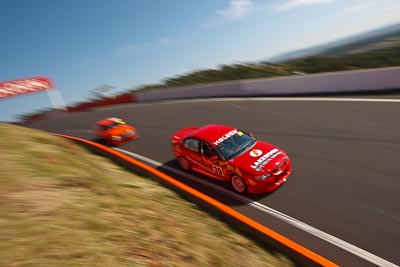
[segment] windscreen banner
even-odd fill
[[[45,90],[54,89],[54,84],[51,78],[43,76],[38,76],[36,77],[32,77],[2,82],[0,82],[0,99],[31,93]]]

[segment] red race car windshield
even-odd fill
[[[111,124],[106,126],[105,128],[108,130],[113,128],[121,124],[117,122],[115,122]]]
[[[216,145],[216,148],[219,153],[224,159],[228,160],[233,158],[239,155],[248,150],[255,144],[256,140],[251,136],[241,131],[237,131],[237,133],[233,135]]]
[[[115,120],[114,122],[108,125],[106,125],[104,126],[105,130],[108,130],[113,128],[122,124],[126,124],[124,121],[120,120]]]

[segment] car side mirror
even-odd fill
[[[210,159],[212,161],[219,159],[218,158],[218,156],[214,155],[215,156],[211,156]]]

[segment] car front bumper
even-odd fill
[[[271,192],[275,190],[284,183],[286,182],[292,171],[291,162],[289,161],[287,165],[286,163],[286,168],[278,175],[274,176],[274,175],[267,179],[263,181],[256,181],[258,182],[252,184],[248,183],[248,193],[254,194],[258,194]]]

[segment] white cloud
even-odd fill
[[[367,31],[372,29],[381,27],[400,22],[400,1],[396,0],[392,1],[386,1],[382,0],[382,2],[365,3],[358,5],[349,6],[338,13],[338,15],[343,16],[349,16],[353,19],[348,22],[344,28],[348,28],[348,30],[359,31],[357,32]]]
[[[225,8],[221,10],[216,10],[217,14],[221,15],[226,18],[235,20],[244,18],[245,17],[249,14],[253,7],[253,2],[250,0],[231,0],[228,6]]]
[[[366,9],[376,6],[375,4],[369,3],[363,3],[365,4],[361,4],[353,6],[347,8],[342,11],[343,14],[348,14],[361,12]]]
[[[280,11],[285,11],[301,6],[308,5],[323,4],[327,4],[333,1],[331,0],[289,0],[277,6],[277,10]]]

